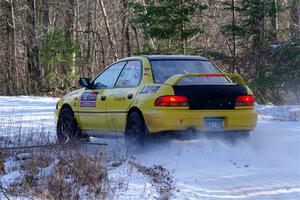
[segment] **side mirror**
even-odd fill
[[[89,87],[91,83],[90,84],[90,79],[88,78],[80,78],[79,80],[79,84],[84,87],[88,88]]]

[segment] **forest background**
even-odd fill
[[[156,54],[178,54],[199,55],[207,57],[226,72],[240,73],[254,92],[258,103],[289,104],[300,104],[300,0],[0,0],[0,95],[42,95],[59,96],[79,87],[78,82],[79,77],[93,77],[110,64],[119,59],[133,55]]]

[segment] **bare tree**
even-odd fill
[[[289,16],[290,14],[290,28],[292,37],[299,37],[300,33],[300,1],[298,0],[289,0],[289,4],[291,8],[290,11]]]
[[[105,7],[103,1],[104,0],[99,0],[100,2],[100,6],[102,11],[102,15],[105,23],[105,26],[109,40],[110,45],[113,53],[113,60],[117,60],[118,59],[118,55],[116,51],[115,44],[115,40],[113,39],[112,32],[110,27],[110,23],[109,23]]]
[[[76,5],[75,4],[75,0],[68,0],[68,5],[66,10],[65,23],[65,31],[67,39],[71,42],[75,41],[74,40],[74,32],[75,26],[74,28],[75,16],[75,9]],[[70,70],[71,70],[74,75],[75,73],[75,64],[73,59],[73,62],[71,63],[64,63],[63,66],[63,71],[66,75],[69,74]],[[72,64],[71,69],[68,65]],[[75,60],[75,55],[73,55],[73,57]]]
[[[40,78],[41,72],[39,64],[39,51],[37,42],[36,37],[36,7],[35,0],[27,0],[27,8],[28,6],[27,15],[27,23],[28,27],[27,32],[27,65],[30,79],[29,80],[29,84],[34,91],[31,92],[37,93],[39,91],[42,84],[41,83],[42,80]]]
[[[278,39],[277,33],[278,31],[278,0],[272,0],[272,7],[271,24],[272,30],[271,34],[273,42],[276,42]]]
[[[122,0],[123,7],[123,11],[122,28],[122,36],[123,34],[122,43],[122,57],[126,56],[130,56],[131,54],[130,34],[129,31],[128,14],[128,1],[126,0]]]

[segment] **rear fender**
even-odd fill
[[[133,104],[131,105],[134,105],[139,108],[142,112],[146,110],[161,109],[176,109],[174,108],[166,108],[156,107],[154,104],[156,99],[161,96],[170,95],[174,95],[174,91],[173,87],[169,85],[159,84],[148,84],[141,88],[141,89],[138,93]]]

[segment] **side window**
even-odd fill
[[[101,74],[94,80],[94,87],[95,89],[102,88],[110,88],[114,87],[116,81],[121,71],[126,63],[127,62],[119,62],[117,63],[112,65]]]
[[[142,66],[140,61],[128,61],[128,62],[122,71],[116,85],[116,87],[134,87],[138,85],[140,81],[141,77],[141,74]]]

